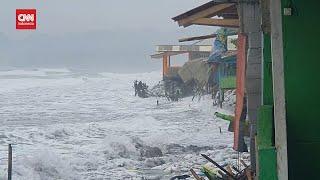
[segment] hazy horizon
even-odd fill
[[[60,0],[39,2],[34,0],[27,0],[22,2],[17,0],[3,2],[0,8],[1,13],[0,22],[7,25],[0,28],[0,66],[29,67],[72,67],[93,69],[114,72],[141,72],[157,70],[161,68],[161,63],[150,59],[150,55],[154,53],[155,45],[160,44],[178,44],[177,39],[188,36],[205,34],[214,32],[214,28],[197,26],[186,28],[179,27],[171,18],[203,3],[207,2],[207,0],[183,0],[183,4],[181,0],[150,1],[146,0],[132,1],[120,1],[111,0],[107,1],[97,0],[90,1],[78,0],[71,0],[67,2]],[[37,8],[38,21],[37,30],[33,31],[21,31],[15,29],[15,9],[20,8]]]

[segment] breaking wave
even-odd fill
[[[66,69],[58,70],[43,69],[35,71],[11,71],[0,73],[0,83],[7,86],[0,89],[0,120],[2,124],[0,128],[0,158],[5,160],[0,161],[0,168],[5,175],[6,169],[7,144],[12,143],[14,148],[13,179],[23,180],[28,179],[42,180],[61,179],[146,179],[168,179],[174,175],[187,173],[190,167],[198,168],[206,162],[198,154],[204,152],[210,155],[221,164],[235,161],[236,155],[232,150],[232,134],[227,131],[228,123],[215,118],[210,97],[204,96],[201,101],[192,101],[192,98],[185,98],[178,102],[168,102],[164,99],[154,97],[145,99],[135,98],[132,86],[135,79],[142,80],[151,86],[157,84],[161,79],[160,72],[133,74],[100,73],[95,75],[81,74]],[[218,127],[222,127],[223,131],[220,135]],[[156,105],[158,99],[160,104]]]

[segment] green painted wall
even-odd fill
[[[259,155],[258,157],[259,165],[259,169],[263,169],[263,171],[260,170],[259,172],[258,179],[261,180],[277,180],[277,176],[276,155],[276,151],[274,147],[269,147],[271,148],[263,148],[258,150]]]
[[[266,105],[273,105],[273,89],[272,70],[272,66],[271,47],[271,40],[270,35],[266,34],[264,34],[263,37],[263,104]]]
[[[234,76],[228,76],[226,77],[222,77],[220,80],[220,88],[223,89],[235,89],[236,87],[236,77]]]
[[[258,115],[259,119],[258,117],[257,132],[257,139],[258,149],[265,148],[269,148],[273,146],[274,146],[274,144],[273,137],[274,139],[273,132],[273,122],[272,124],[273,116],[273,106],[268,105],[264,105],[259,108]]]
[[[319,13],[320,1],[290,0],[282,0],[282,9],[285,7],[293,7],[293,16],[283,16],[283,31],[284,53],[284,65],[287,120],[288,152],[289,179],[319,179],[320,161],[320,74],[320,58],[319,54],[320,50],[320,26]]]
[[[258,112],[257,131],[257,143],[258,155],[257,153],[258,159],[258,180],[277,180],[277,164],[276,151],[274,145],[274,140],[273,107],[273,93],[272,70],[271,45],[271,39],[269,34],[264,33],[263,38],[263,79],[262,83],[263,87],[263,92],[262,96],[263,102],[263,106],[260,107]]]

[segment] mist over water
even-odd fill
[[[65,69],[19,69],[7,71],[0,71],[0,119],[1,123],[0,130],[0,169],[5,175],[6,169],[7,145],[12,142],[14,155],[13,172],[13,179],[33,179],[37,180],[64,179],[141,179],[142,177],[152,179],[166,179],[176,174],[187,174],[190,167],[198,168],[206,162],[199,156],[199,152],[204,152],[222,164],[229,162],[233,163],[237,157],[232,148],[232,133],[227,132],[228,122],[217,119],[213,115],[216,109],[212,108],[210,97],[205,96],[199,101],[192,101],[190,97],[177,102],[170,102],[160,98],[160,106],[156,105],[156,98],[142,99],[134,96],[133,81],[137,79],[142,80],[151,86],[158,83],[161,79],[161,72],[156,72],[133,74],[98,73],[87,73]],[[222,127],[223,133],[219,134],[219,127]]]

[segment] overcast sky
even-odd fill
[[[109,71],[148,71],[160,68],[158,63],[150,60],[149,55],[153,53],[155,44],[178,44],[177,39],[182,37],[194,35],[201,35],[214,32],[215,28],[210,27],[196,26],[185,28],[180,27],[170,19],[171,18],[190,9],[209,1],[207,0],[163,0],[159,1],[153,0],[46,0],[42,1],[38,0],[5,0],[1,2],[0,11],[0,20],[1,24],[0,29],[0,65],[15,66],[44,66],[49,67],[53,66],[58,67],[84,67],[101,69]],[[15,29],[15,10],[19,8],[33,8],[37,9],[38,22],[36,31],[19,31]]]

